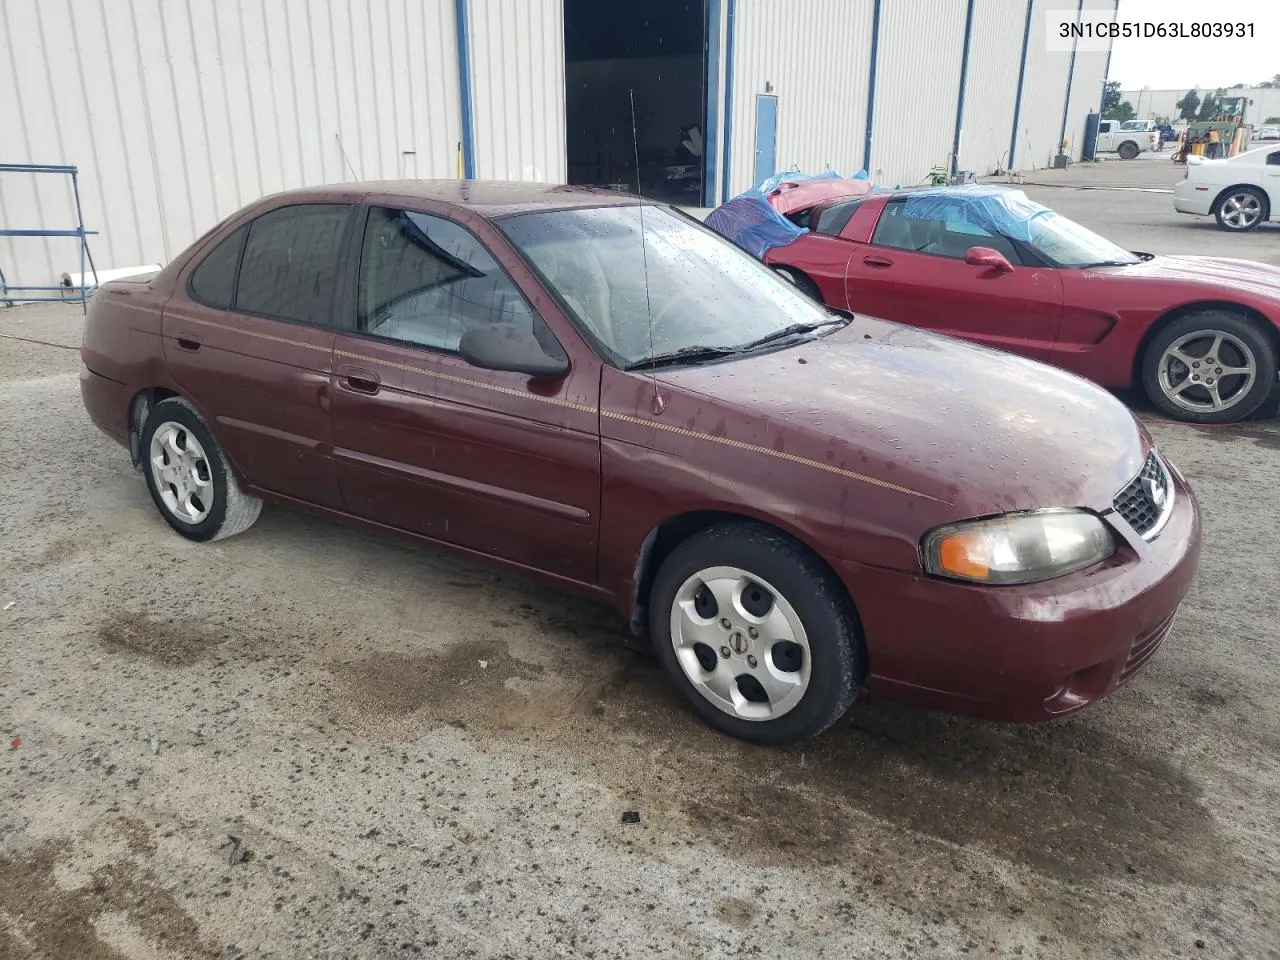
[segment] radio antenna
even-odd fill
[[[635,168],[641,237],[642,263],[646,303],[646,312],[650,349],[649,356],[651,361],[650,372],[654,390],[652,408],[655,415],[660,414],[665,405],[659,392],[656,377],[656,364],[654,364],[654,349],[652,315],[644,222],[644,199],[642,194],[638,148],[638,131],[634,98],[634,88],[629,91],[633,138],[633,153],[635,161]]]

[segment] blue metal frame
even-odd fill
[[[733,105],[735,35],[736,31],[736,0],[726,0],[727,4],[725,47],[724,133],[723,152],[720,172],[721,182],[721,203],[730,200],[731,160]]]
[[[721,0],[707,0],[705,7],[705,32],[706,38],[705,127],[703,143],[703,180],[701,201],[705,207],[714,206],[716,189],[716,168],[719,115],[720,111],[719,88]]]
[[[967,82],[967,76],[971,47],[972,29],[974,16],[975,0],[968,0],[963,46],[963,50],[959,86],[950,170],[951,176],[955,177],[958,172],[958,154],[961,138]]]
[[[475,178],[474,144],[474,132],[472,106],[471,73],[469,49],[469,27],[468,14],[469,0],[455,0],[456,41],[460,89],[464,178],[471,179]]]
[[[1006,169],[1011,171],[1014,167],[1020,119],[1022,96],[1024,88],[1026,65],[1032,21],[1034,0],[1027,0],[1027,7],[1017,87],[1016,92],[1010,145]]]
[[[1069,65],[1069,70],[1067,79],[1062,121],[1059,139],[1057,145],[1057,155],[1061,155],[1063,151],[1063,144],[1069,117],[1069,111],[1079,36],[1073,37],[1073,43]],[[1076,23],[1080,23],[1084,0],[1078,0]]]
[[[0,164],[0,173],[64,174],[70,176],[75,206],[77,227],[73,229],[22,229],[6,228],[0,229],[0,237],[30,238],[35,237],[79,238],[80,276],[79,297],[69,298],[64,294],[71,288],[61,285],[31,285],[9,286],[0,271],[0,302],[6,303],[40,301],[81,302],[82,310],[87,310],[88,293],[91,288],[85,284],[86,261],[94,276],[94,286],[97,287],[97,273],[88,246],[87,237],[98,232],[85,230],[78,184],[78,167],[66,165],[18,164]],[[12,292],[31,293],[51,293],[58,290],[59,296],[24,295],[17,297],[8,296]]]
[[[1109,46],[1106,60],[1104,68],[1104,76],[1100,93],[1100,98],[1098,110],[1100,116],[1102,109],[1102,105],[1106,87],[1109,80],[1109,75],[1110,63],[1114,46],[1114,39]],[[1115,4],[1115,12],[1118,17],[1118,13],[1120,0],[1114,0]],[[1139,96],[1139,103],[1142,101]]]
[[[867,170],[868,176],[872,176],[871,167],[874,111],[880,30],[882,0],[875,0],[873,19],[869,72],[869,86],[867,103],[863,169]]]

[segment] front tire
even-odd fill
[[[1267,199],[1261,191],[1253,187],[1243,186],[1230,189],[1220,197],[1214,207],[1214,215],[1220,227],[1233,232],[1246,232],[1254,229],[1267,218]]]
[[[749,522],[731,521],[706,529],[680,544],[664,561],[651,590],[651,629],[654,649],[665,670],[701,719],[718,730],[759,745],[785,745],[815,736],[835,723],[849,708],[865,678],[866,662],[860,631],[843,587],[814,555],[786,535]]]
[[[183,398],[173,397],[156,404],[150,409],[139,443],[147,485],[157,509],[173,529],[190,540],[201,542],[222,539],[247,530],[260,515],[263,501],[242,491],[213,435],[192,405]]]
[[[1272,393],[1276,381],[1277,361],[1274,347],[1268,335],[1247,317],[1224,310],[1205,310],[1170,323],[1153,338],[1142,357],[1143,384],[1148,397],[1165,415],[1188,422],[1209,424],[1239,422],[1257,411]]]

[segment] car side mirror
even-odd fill
[[[529,329],[510,324],[485,324],[467,330],[462,337],[459,346],[459,353],[469,364],[484,369],[522,373],[537,378],[552,378],[561,376],[569,370],[568,358],[561,351],[555,356],[550,355]]]
[[[975,246],[969,248],[965,253],[964,262],[970,265],[992,269],[1002,272],[1011,272],[1014,268],[1007,258],[997,250],[987,247]]]

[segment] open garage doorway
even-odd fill
[[[567,156],[570,184],[604,186],[634,192],[638,185],[644,196],[693,205],[700,205],[705,174],[705,96],[707,17],[704,0],[631,0],[625,3],[606,3],[599,0],[564,0]],[[639,163],[638,175],[633,141],[630,93],[634,91]]]

